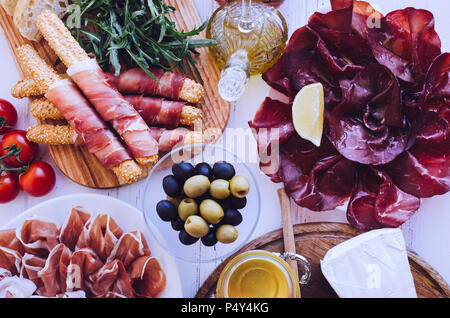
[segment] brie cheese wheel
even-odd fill
[[[347,241],[329,250],[321,262],[322,272],[339,297],[344,298],[416,298],[417,296],[408,259],[407,250],[401,229],[382,229],[368,232]]]

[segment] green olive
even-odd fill
[[[243,176],[238,175],[238,176],[233,177],[231,181],[230,182],[230,186],[231,192],[234,196],[238,198],[242,198],[246,197],[249,192],[249,183],[247,178]]]
[[[219,179],[212,182],[209,190],[212,197],[219,200],[223,200],[229,197],[230,196],[230,192],[229,181]]]
[[[187,219],[185,225],[185,229],[188,234],[195,238],[201,238],[207,235],[210,231],[209,226],[205,220],[201,217],[195,215],[188,218]]]
[[[189,217],[198,213],[198,205],[196,201],[192,199],[189,198],[182,200],[178,207],[178,214],[180,218],[184,221]]]
[[[177,198],[173,198],[169,196],[167,196],[166,200],[172,203],[173,205],[174,203],[174,206],[178,208],[178,207],[183,199],[184,198],[179,197]]]
[[[217,203],[217,202],[213,200],[208,199],[203,201],[200,205],[200,213],[203,218],[211,224],[215,225],[219,223],[223,219],[224,215],[224,211],[221,205]]]
[[[210,186],[210,182],[208,178],[205,176],[201,175],[197,175],[190,178],[185,182],[184,187],[184,191],[186,195],[190,198],[196,198],[200,197],[205,194],[208,190]]]
[[[225,244],[229,244],[234,242],[237,240],[238,236],[238,232],[235,227],[234,227],[230,225],[223,225],[218,228],[216,233],[216,237],[218,241]]]

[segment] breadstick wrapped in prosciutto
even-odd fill
[[[149,71],[158,79],[159,83],[149,76],[141,69],[136,68],[125,71],[118,76],[114,76],[113,74],[108,74],[109,81],[113,85],[121,92],[125,94],[139,94],[151,96],[159,96],[168,98],[172,100],[182,100],[191,103],[198,103],[203,96],[204,92],[202,85],[188,78],[185,75],[171,72],[165,72],[164,70],[157,68],[150,68]]]
[[[27,139],[35,143],[51,145],[82,145],[83,141],[77,134],[73,128],[67,125],[56,125],[41,124],[28,128]],[[191,131],[186,128],[177,128],[172,130],[158,127],[150,127],[150,131],[152,135],[158,142],[160,151],[163,153],[171,151],[174,147],[184,145],[202,143],[202,133]]]
[[[18,48],[18,57],[22,65],[27,69],[34,79],[46,92],[47,99],[60,111],[76,133],[82,139],[88,150],[96,156],[105,168],[113,170],[117,176],[129,183],[137,181],[142,172],[141,170],[133,160],[128,152],[116,137],[98,116],[78,89],[69,79],[64,79],[39,57],[38,53],[29,44]],[[72,136],[74,141],[77,139]]]
[[[125,97],[130,104],[136,109],[148,125],[162,125],[172,127],[177,127],[181,125],[185,125],[190,126],[194,124],[196,120],[201,119],[202,115],[201,110],[195,107],[189,106],[184,102],[167,100],[163,98],[149,97],[145,97],[142,95],[129,95]]]
[[[51,47],[68,68],[67,73],[74,81],[94,107],[102,118],[111,125],[120,136],[138,163],[142,165],[154,165],[158,160],[158,144],[151,135],[148,126],[139,114],[127,100],[113,87],[108,82],[107,77],[97,63],[95,59],[90,59],[87,54],[73,37],[58,16],[48,10],[37,17],[36,22],[39,29]]]

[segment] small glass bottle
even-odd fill
[[[261,74],[273,66],[282,54],[286,45],[288,34],[286,21],[278,10],[260,1],[244,0],[235,0],[219,8],[211,17],[207,30],[207,37],[217,41],[218,45],[211,49],[222,71],[218,89],[221,96],[228,101],[237,101],[243,94],[250,75]]]

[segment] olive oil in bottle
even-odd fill
[[[219,93],[226,101],[235,101],[241,97],[244,91],[250,75],[261,74],[273,66],[283,53],[288,36],[286,21],[278,10],[262,2],[253,0],[235,0],[219,8],[211,18],[207,30],[207,37],[217,41],[217,46],[211,48],[219,66],[222,70],[221,79],[219,83]]]

